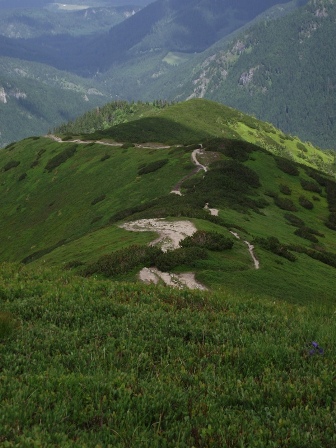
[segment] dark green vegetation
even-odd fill
[[[0,21],[0,35],[17,39],[21,38],[26,39],[49,35],[61,37],[60,35],[69,34],[75,36],[107,31],[113,26],[123,21],[133,11],[137,12],[140,8],[135,8],[134,5],[125,5],[118,7],[100,6],[91,7],[76,5],[72,1],[68,6],[64,6],[60,3],[56,4],[49,3],[48,8],[34,8],[28,9],[27,2],[23,2],[24,9],[10,9],[2,11]],[[90,1],[91,6],[95,3]],[[0,2],[0,9],[1,7],[3,2]]]
[[[113,127],[101,126],[92,134],[75,135],[76,123],[63,142],[34,137],[10,145],[0,152],[0,226],[1,230],[0,265],[0,445],[7,447],[24,446],[199,447],[331,447],[335,445],[335,363],[336,177],[295,161],[301,142],[265,124],[228,108],[202,99],[176,105],[154,108],[142,104],[111,109],[120,116]],[[184,240],[178,250],[165,253],[147,244],[157,238],[156,232],[129,232],[118,225],[142,218],[166,218],[169,222],[191,220],[198,231]],[[142,285],[137,281],[139,270],[146,265],[179,274],[194,271],[197,280],[210,289],[200,292]],[[321,155],[326,172],[333,173],[328,156],[307,144],[307,154]],[[202,145],[197,161],[208,166],[208,172],[198,171],[191,162],[191,153]],[[261,269],[255,269],[245,241],[253,244]],[[295,210],[284,210],[279,206],[289,200]],[[204,206],[219,209],[219,216],[212,216]],[[183,196],[169,193],[178,186]],[[114,143],[122,135],[126,135],[125,141]],[[276,148],[282,138],[282,151]]]
[[[5,447],[24,446],[72,447],[95,446],[128,447],[220,447],[236,447],[240,445],[260,447],[321,447],[334,446],[336,441],[333,425],[335,418],[335,321],[332,314],[315,305],[298,307],[251,296],[223,293],[214,295],[79,278],[67,273],[2,264],[0,271],[1,308],[0,329],[4,328],[3,322],[17,321],[19,325],[10,324],[10,330],[0,333],[1,383],[0,444]]]
[[[292,133],[323,147],[335,149],[335,113],[336,107],[334,91],[335,85],[336,57],[334,41],[335,35],[336,3],[328,0],[311,0],[304,6],[272,22],[262,21],[235,37],[231,42],[218,43],[206,52],[200,60],[197,70],[192,72],[186,67],[176,69],[184,73],[176,73],[175,85],[181,85],[177,92],[184,98],[189,95],[203,96],[232,106],[270,122],[285,132]],[[305,159],[305,149],[303,145],[301,156]],[[183,83],[183,75],[187,81]]]

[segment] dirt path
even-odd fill
[[[105,146],[115,147],[119,147],[123,146],[124,143],[116,142],[110,143],[102,141],[96,140],[82,140],[78,139],[70,140],[62,140],[61,138],[51,134],[44,136],[53,140],[59,143],[69,143],[84,144],[88,144],[92,143],[99,144]],[[153,144],[152,145],[148,144],[148,145],[135,144],[134,147],[138,148],[149,149],[169,149],[172,147],[170,146],[161,146]]]
[[[254,246],[250,243],[248,241],[244,241],[244,242],[248,247],[248,249],[254,263],[255,268],[256,270],[260,269],[260,263],[258,259],[256,257],[254,253]]]
[[[190,173],[181,179],[173,188],[170,193],[172,194],[176,194],[182,196],[181,189],[182,184],[188,179],[192,177],[200,171],[203,170],[207,173],[207,167],[201,164],[197,159],[197,155],[202,154],[203,148],[201,143],[199,148],[193,151],[191,155],[191,159],[195,166],[195,169]]]
[[[151,283],[158,284],[161,280],[168,286],[169,286],[181,289],[185,287],[191,289],[206,290],[208,289],[196,281],[194,273],[173,274],[160,271],[155,268],[143,268],[139,274],[139,279],[143,282],[148,284]]]
[[[208,171],[207,167],[201,164],[197,159],[197,155],[201,155],[203,151],[203,147],[196,149],[192,152],[192,159],[193,163],[200,169],[197,171],[203,170],[206,172]]]
[[[218,216],[219,214],[219,210],[214,208],[209,208],[209,203],[206,203],[204,207],[205,210],[209,211],[209,213],[213,216]]]
[[[254,246],[250,243],[248,241],[244,241],[244,242],[248,247],[249,252],[254,263],[254,266],[256,270],[260,269],[260,263],[258,259],[256,257],[254,251]],[[237,232],[230,231],[230,233],[238,239],[240,240],[241,239]]]

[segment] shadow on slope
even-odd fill
[[[169,119],[160,117],[148,117],[114,126],[106,130],[96,132],[90,137],[97,140],[105,138],[111,138],[117,141],[130,141],[135,143],[158,142],[169,144],[189,144],[198,142],[211,137],[211,134],[201,129],[195,130],[195,128],[189,127]]]

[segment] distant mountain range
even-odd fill
[[[232,1],[196,0],[157,0],[114,26],[107,32],[86,33],[78,22],[77,28],[83,34],[79,37],[68,34],[43,36],[38,35],[30,39],[16,39],[0,36],[0,55],[30,62],[47,64],[65,73],[72,73],[85,78],[91,87],[107,94],[113,99],[141,100],[152,101],[159,98],[177,101],[195,97],[210,98],[241,109],[273,123],[288,133],[292,133],[323,147],[335,148],[335,97],[332,93],[335,85],[336,61],[334,41],[335,31],[333,26],[336,15],[336,4],[327,0],[295,0],[283,2],[262,0],[251,3],[246,0]],[[59,122],[50,122],[51,127]]]

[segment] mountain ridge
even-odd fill
[[[331,177],[309,166],[281,157],[282,152],[273,154],[269,143],[282,140],[288,156],[291,152],[310,156],[314,150],[296,139],[239,112],[207,100],[192,100],[182,104],[155,106],[151,115],[144,105],[137,117],[93,134],[66,136],[61,143],[48,138],[33,138],[10,145],[1,152],[1,188],[7,193],[1,197],[1,226],[8,237],[1,250],[0,260],[71,267],[77,272],[101,275],[112,275],[112,279],[135,281],[138,269],[155,266],[175,275],[187,270],[195,272],[197,281],[209,288],[218,289],[225,282],[227,287],[235,291],[248,287],[257,294],[286,295],[299,302],[302,293],[314,292],[328,301],[333,297],[332,280],[336,264],[335,213],[334,194],[336,190],[335,174]],[[122,222],[156,218],[191,221],[206,239],[192,240],[191,245],[162,255],[159,248],[147,248],[146,244],[153,240],[152,234],[134,234],[118,227]],[[212,238],[231,237],[230,232],[240,235],[232,249],[213,249]],[[244,240],[254,246],[261,268],[256,272]],[[206,167],[206,171],[195,170],[195,148],[201,148],[196,157],[198,163]],[[212,216],[211,209],[218,209],[218,216]],[[274,292],[274,275],[279,288]],[[307,272],[313,270],[314,274],[307,279]],[[253,142],[246,141],[246,136],[253,137]]]

